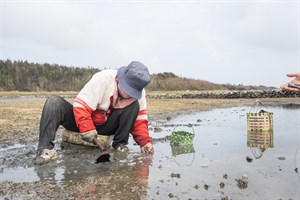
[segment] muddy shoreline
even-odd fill
[[[58,132],[56,140],[56,145],[59,155],[59,160],[44,166],[34,166],[33,161],[38,138],[38,125],[42,107],[46,97],[27,96],[26,98],[16,97],[10,99],[6,98],[0,100],[1,104],[0,111],[1,115],[0,142],[1,140],[0,150],[1,154],[0,159],[0,176],[8,176],[11,170],[11,176],[27,173],[27,177],[31,177],[31,179],[18,182],[12,181],[2,181],[0,184],[0,198],[5,199],[146,199],[165,198],[156,193],[156,196],[147,196],[147,181],[144,177],[148,174],[141,169],[152,164],[150,156],[142,156],[139,152],[138,147],[133,147],[134,151],[126,155],[121,155],[111,150],[114,159],[113,163],[101,165],[96,165],[92,162],[98,154],[97,149],[91,148],[85,148],[73,146],[61,148],[61,127]],[[162,122],[167,121],[178,115],[224,107],[229,107],[241,105],[253,105],[254,99],[153,99],[148,99],[149,117],[149,127],[153,129]],[[300,103],[299,98],[266,98],[268,99],[260,99],[267,104],[286,106],[292,109],[299,109]],[[168,140],[168,138],[163,138],[154,142],[161,143]],[[205,184],[202,186],[195,186],[194,190],[200,187],[204,191],[210,188],[205,189]],[[181,199],[170,193],[167,198]],[[226,199],[226,195],[222,195],[215,199]],[[181,178],[175,177],[170,174],[171,180],[176,180]],[[236,183],[231,183],[232,187],[236,187]],[[71,103],[72,98],[67,97]]]

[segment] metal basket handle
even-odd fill
[[[175,129],[180,126],[186,126],[190,128],[192,128],[193,132],[193,135],[195,135],[195,132],[192,124],[188,123],[187,125],[176,125],[173,130],[172,133],[175,132]]]
[[[255,100],[255,102],[253,106],[251,108],[249,112],[250,113],[258,113],[259,111],[259,110],[263,109],[263,103],[259,100]]]

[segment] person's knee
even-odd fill
[[[50,96],[47,100],[45,104],[46,107],[54,109],[56,108],[60,108],[64,103],[64,99],[62,97],[55,95],[51,95],[53,96]]]
[[[55,95],[51,95],[51,97],[50,95],[47,101],[47,103],[50,103],[59,104],[64,101],[62,97],[60,96]]]

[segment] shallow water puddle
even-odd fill
[[[300,137],[300,109],[289,109],[281,107],[267,107],[267,110],[273,112],[274,118],[274,129],[273,133],[255,135],[247,132],[247,123],[245,114],[249,111],[250,107],[237,107],[232,108],[216,109],[212,110],[179,117],[165,123],[168,125],[185,124],[197,124],[197,126],[193,126],[195,134],[193,148],[188,149],[180,154],[176,153],[169,144],[156,144],[155,147],[156,152],[150,172],[153,176],[149,175],[149,196],[154,197],[175,197],[184,199],[201,197],[201,198],[223,198],[228,197],[236,199],[278,199],[283,198],[300,199],[300,176],[294,171],[299,164],[300,154],[296,152]],[[153,138],[170,134],[173,129],[167,126],[162,133],[153,133]],[[190,127],[184,126],[179,126],[175,129],[193,132]],[[237,185],[243,176],[246,181],[247,185]],[[180,177],[173,175],[180,174]]]
[[[58,144],[59,161],[42,166],[35,166],[28,164],[23,165],[19,164],[13,168],[6,166],[0,166],[0,181],[26,182],[48,180],[52,180],[59,183],[73,184],[84,180],[93,182],[93,178],[101,180],[111,180],[104,184],[109,188],[108,198],[119,194],[115,185],[121,181],[117,178],[113,181],[113,177],[121,177],[122,181],[126,181],[126,190],[130,190],[129,194],[136,194],[143,199],[166,199],[170,198],[185,199],[213,199],[229,198],[238,199],[300,199],[300,176],[294,171],[299,164],[299,150],[297,153],[300,137],[300,107],[287,108],[289,107],[272,106],[267,108],[274,115],[274,130],[272,134],[253,135],[247,132],[246,114],[251,107],[244,107],[222,108],[194,113],[150,124],[152,129],[150,133],[154,140],[155,154],[152,156],[139,154],[139,147],[133,144],[132,137],[129,146],[133,150],[126,154],[112,153],[113,162],[101,164],[93,163],[99,154],[98,149],[67,149],[61,150]],[[169,138],[170,132],[182,130],[195,133],[193,144],[182,148],[175,148],[170,145]],[[13,147],[0,147],[1,159],[7,154],[12,155],[13,148],[26,148],[17,145]],[[143,190],[137,190],[136,185],[142,186]],[[184,125],[193,124],[192,128]],[[30,149],[23,153],[28,155]]]

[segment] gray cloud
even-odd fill
[[[277,86],[288,79],[284,77],[286,73],[298,70],[298,13],[297,2],[247,1],[228,1],[211,3],[191,1],[187,2],[123,2],[75,2],[70,1],[54,2],[6,2],[2,2],[2,52],[1,59],[23,59],[32,62],[45,62],[69,65],[117,68],[127,64],[132,60],[139,60],[148,65],[152,73],[165,72],[170,72],[187,77],[221,83],[268,85]]]

